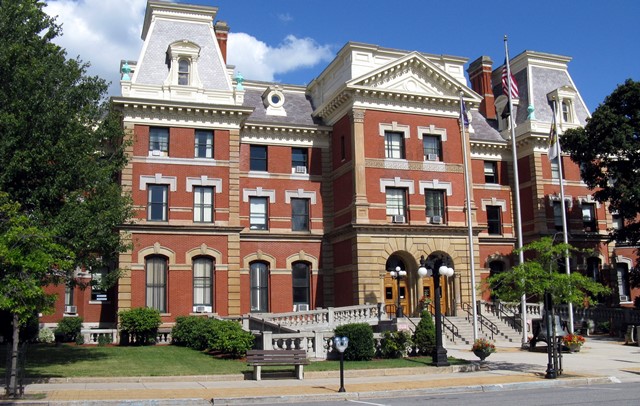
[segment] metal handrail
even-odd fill
[[[443,314],[441,314],[441,322],[443,327],[450,331],[452,335],[452,340],[454,344],[455,342],[455,338],[460,336],[459,335],[459,331],[456,325]],[[429,303],[429,310],[431,314],[434,314],[435,310],[433,303]]]
[[[481,329],[484,333],[484,326],[488,329],[491,334],[491,339],[493,340],[495,335],[500,333],[497,325],[481,314],[477,314]],[[472,317],[472,306],[466,303],[461,303],[461,309],[467,313],[467,320],[469,320],[469,317]]]
[[[516,317],[516,316],[515,312],[511,312],[511,314],[510,314],[503,309],[503,307],[495,304],[494,303],[493,308],[498,314],[498,318],[499,317],[504,314],[504,318],[503,321],[508,321],[512,328],[516,329],[517,331],[522,332],[522,323]]]

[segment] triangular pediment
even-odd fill
[[[458,98],[461,90],[465,99],[469,98],[480,101],[479,96],[465,85],[446,72],[439,66],[417,52],[412,52],[386,65],[359,77],[353,79],[347,83],[347,88],[362,89],[387,93],[410,94],[427,98],[440,98],[445,99]]]

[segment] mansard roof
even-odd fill
[[[232,91],[231,82],[215,36],[212,22],[217,10],[216,8],[192,6],[185,10],[183,5],[179,5],[180,10],[175,10],[176,6],[170,3],[156,2],[149,2],[142,37],[145,40],[131,84],[162,86],[167,78],[170,67],[167,59],[167,50],[171,44],[182,41],[188,41],[200,47],[198,62],[199,77],[205,90]]]
[[[575,113],[580,125],[586,125],[586,120],[590,115],[587,108],[578,91],[568,71],[568,64],[572,59],[566,56],[530,51],[525,51],[512,59],[509,67],[517,80],[520,98],[516,116],[516,124],[522,124],[528,120],[527,106],[533,106],[536,120],[540,121],[551,122],[552,116],[551,106],[547,96],[550,92],[567,86],[575,90],[577,96],[574,105]],[[502,90],[500,77],[504,65],[501,65],[492,72],[493,92],[497,99],[502,94]]]
[[[255,109],[247,121],[251,122],[270,123],[274,124],[278,123],[283,124],[305,126],[314,126],[318,124],[312,116],[313,109],[311,102],[305,93],[305,87],[301,86],[287,85],[265,82],[244,82],[245,92],[243,106]],[[281,90],[284,96],[284,100],[283,109],[286,115],[271,115],[267,113],[267,109],[263,102],[263,94],[266,89],[276,84]]]

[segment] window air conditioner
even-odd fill
[[[299,304],[295,306],[297,307],[297,311],[309,311],[309,304]]]
[[[619,297],[619,301],[622,302],[628,302],[630,301],[629,296],[625,295],[620,295]]]
[[[152,155],[155,156],[159,156],[161,155],[161,151],[159,150],[152,150]]]
[[[442,217],[440,216],[432,216],[431,219],[431,223],[434,224],[441,224],[442,222]]]
[[[305,174],[307,173],[307,169],[306,166],[296,166],[295,169],[295,173],[300,174]]]
[[[77,312],[77,306],[65,306],[65,313],[70,314],[76,314]]]
[[[196,313],[205,313],[206,311],[206,307],[204,306],[196,306]]]
[[[435,154],[431,153],[427,155],[427,160],[432,161],[439,161],[439,157],[438,154]]]
[[[403,215],[393,215],[392,218],[392,222],[395,223],[405,223],[405,216]]]

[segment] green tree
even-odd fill
[[[26,234],[24,238],[48,239],[69,252],[75,266],[48,267],[50,279],[61,278],[72,284],[76,282],[72,272],[78,267],[91,272],[108,268],[114,270],[104,279],[103,288],[115,282],[119,274],[116,268],[118,256],[128,247],[118,234],[118,228],[132,216],[130,199],[122,193],[118,180],[126,161],[125,148],[119,114],[112,110],[106,99],[107,83],[100,78],[88,76],[86,72],[88,65],[77,59],[67,59],[66,51],[52,42],[61,32],[61,27],[43,11],[44,2],[35,0],[0,1],[0,125],[0,191],[8,193],[8,199],[19,204],[19,208],[37,234]],[[31,263],[25,263],[17,281],[24,284],[21,295],[41,297],[42,278],[36,273],[29,282]],[[19,297],[5,297],[4,307],[16,317],[19,325],[27,313],[17,305]],[[42,311],[50,303],[48,298],[27,310]],[[15,273],[4,275],[10,280]]]
[[[67,271],[73,268],[74,258],[73,253],[57,242],[49,232],[38,227],[29,216],[21,213],[19,204],[10,201],[6,193],[0,192],[0,309],[10,311],[13,325],[11,341],[12,345],[8,368],[11,378],[6,382],[8,395],[14,396],[18,395],[17,378],[18,348],[20,327],[37,313],[50,310],[56,296],[47,294],[44,289],[47,285],[62,282]]]
[[[522,249],[525,253],[532,254],[523,263],[516,266],[511,270],[494,275],[488,278],[485,287],[492,287],[492,293],[502,300],[509,301],[519,301],[523,294],[542,298],[545,292],[550,292],[555,303],[571,303],[582,306],[586,301],[591,302],[590,296],[608,293],[609,289],[603,285],[577,272],[571,272],[570,276],[563,272],[558,272],[558,259],[563,258],[566,252],[573,253],[578,251],[570,245],[562,243],[554,244],[552,238],[544,237],[525,245]],[[513,252],[518,255],[518,249]]]
[[[640,241],[640,224],[637,219],[640,212],[640,171],[636,170],[640,167],[640,102],[640,82],[629,79],[623,84],[618,86],[596,109],[584,128],[568,129],[561,138],[562,149],[570,154],[572,160],[580,165],[582,178],[589,188],[594,190],[594,199],[602,203],[608,202],[610,212],[617,212],[625,222],[624,227],[611,231],[611,238],[616,241],[630,243],[637,246]]]

